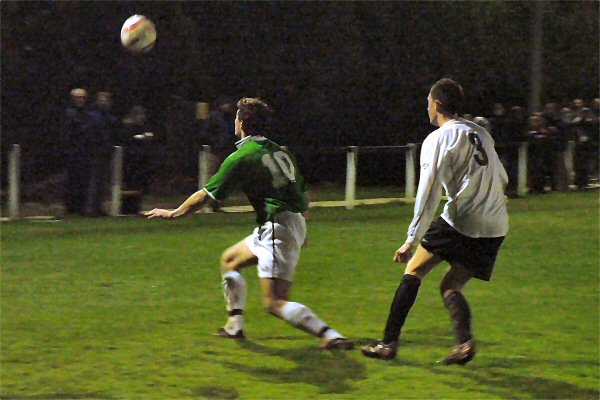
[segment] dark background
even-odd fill
[[[196,101],[214,102],[219,95],[262,97],[277,110],[275,138],[295,148],[349,145],[387,145],[419,142],[432,130],[427,121],[426,98],[430,85],[443,76],[455,77],[465,87],[468,103],[465,112],[489,117],[493,102],[527,106],[530,88],[531,30],[535,2],[137,2],[1,2],[1,117],[3,160],[10,145],[20,143],[29,160],[28,169],[44,174],[60,169],[61,121],[72,87],[85,87],[93,98],[95,92],[107,90],[115,94],[115,114],[121,119],[134,103],[146,106],[163,146],[174,154],[194,145],[199,122],[193,115]],[[599,74],[599,7],[597,2],[543,2],[543,88],[540,100],[564,103],[578,97],[588,100],[598,96]],[[122,23],[132,14],[144,14],[156,24],[159,39],[148,54],[135,56],[122,49],[119,36]]]

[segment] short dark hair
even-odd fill
[[[449,114],[453,115],[459,113],[461,111],[464,100],[464,95],[462,86],[453,80],[448,78],[442,78],[432,86],[430,92],[433,100],[438,100],[442,105],[443,110]]]
[[[272,116],[273,110],[263,101],[259,98],[243,98],[238,101],[237,105],[239,113],[237,118],[245,124],[243,128],[246,134],[250,135],[261,134],[266,134],[270,133],[271,129]]]

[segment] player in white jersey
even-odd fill
[[[421,281],[440,261],[447,261],[451,267],[442,280],[440,290],[444,303],[450,314],[458,344],[442,362],[446,364],[465,364],[475,356],[475,344],[471,330],[471,316],[469,306],[461,291],[465,284],[472,278],[490,280],[498,250],[508,230],[508,217],[505,203],[504,188],[509,180],[494,148],[494,142],[491,136],[483,127],[458,117],[458,113],[463,101],[462,86],[450,79],[444,78],[433,85],[427,98],[430,123],[439,128],[427,136],[422,146],[420,162],[421,166],[420,178],[413,219],[409,227],[406,241],[395,253],[394,262],[408,262],[403,279],[395,293],[382,340],[371,346],[362,347],[364,356],[390,360],[396,355],[400,333],[406,318],[416,298]],[[448,198],[441,216],[431,223],[444,190]]]

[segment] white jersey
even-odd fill
[[[505,236],[508,230],[508,219],[504,191],[508,178],[495,150],[492,136],[482,127],[464,119],[455,119],[448,122],[427,136],[422,146],[420,161],[420,177],[413,218],[408,230],[408,242],[418,242],[424,235],[431,223],[444,189],[448,198],[441,217],[458,232],[471,238]]]

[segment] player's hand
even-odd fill
[[[173,211],[164,209],[160,209],[156,208],[150,211],[146,212],[145,215],[149,219],[155,218],[172,219],[173,217]]]
[[[399,263],[407,263],[410,259],[412,256],[412,251],[413,247],[412,243],[404,243],[395,253],[393,261]]]

